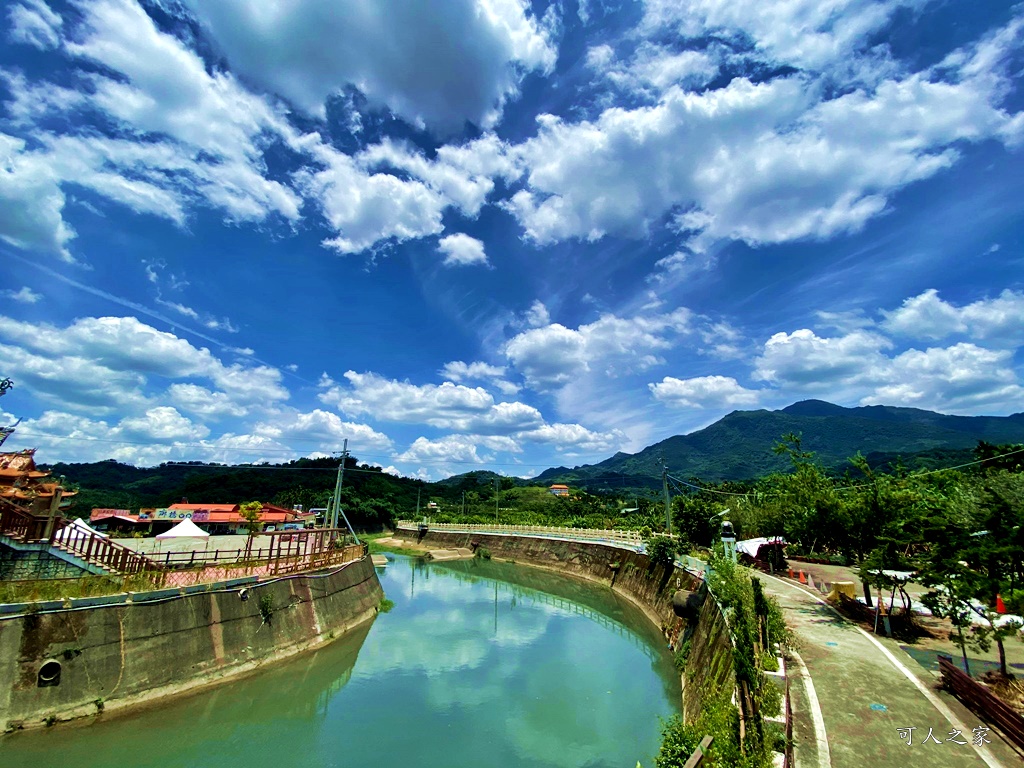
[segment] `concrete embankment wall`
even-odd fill
[[[712,599],[704,599],[689,620],[677,616],[673,606],[673,597],[680,589],[706,596],[706,588],[697,576],[683,569],[652,565],[646,555],[604,544],[509,535],[428,531],[423,535],[413,530],[399,529],[394,536],[419,545],[439,549],[484,547],[495,557],[566,573],[606,585],[638,606],[674,645],[690,639],[690,650],[683,676],[683,714],[689,721],[697,716],[706,697],[734,686],[732,647],[727,624],[717,603]]]
[[[374,616],[383,592],[369,557],[338,568],[314,574],[296,575],[262,583],[246,578],[233,583],[192,588],[183,596],[177,589],[146,593],[105,598],[122,602],[88,607],[89,599],[76,600],[74,609],[50,611],[54,604],[36,604],[45,610],[18,616],[0,616],[0,728],[33,727],[65,719],[96,714],[203,687],[327,642]],[[60,684],[46,685],[57,672]]]

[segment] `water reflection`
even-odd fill
[[[378,575],[395,608],[329,647],[208,692],[128,717],[0,739],[0,762],[4,766],[72,765],[77,767],[192,766],[300,768],[378,763],[450,768],[477,766],[595,766],[650,765],[658,744],[658,717],[672,714],[679,696],[678,679],[657,635],[635,609],[609,590],[528,568],[480,561],[430,564],[397,557]]]

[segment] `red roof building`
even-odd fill
[[[94,509],[90,517],[90,522],[110,521],[109,525],[118,526],[125,524],[140,526],[152,526],[154,533],[189,518],[201,528],[212,534],[248,533],[248,521],[241,515],[240,504],[203,504],[177,503],[164,508],[140,510],[138,514],[132,514],[125,510]],[[297,510],[291,510],[271,504],[264,504],[258,521],[260,531],[279,529],[285,523],[305,523],[309,516]]]

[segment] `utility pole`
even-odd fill
[[[495,476],[495,524],[498,525],[498,501],[499,503],[498,495],[500,487],[500,478]]]
[[[662,459],[662,468],[663,492],[665,509],[666,531],[670,536],[672,532],[671,519],[671,505],[668,484],[667,466]]]
[[[417,501],[416,516],[418,522],[420,518],[420,504],[421,488],[417,488]]]
[[[330,528],[338,528],[338,519],[340,507],[340,491],[342,487],[345,464],[349,455],[347,447],[348,440],[345,438],[343,444],[343,448],[341,462],[338,469],[338,475],[336,481],[336,485],[332,501],[330,517]]]

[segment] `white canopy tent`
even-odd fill
[[[77,518],[60,530],[56,535],[57,540],[66,541],[84,537],[90,534],[100,538],[108,538],[107,534],[99,532],[91,527],[82,518]]]
[[[185,519],[167,531],[156,536],[156,540],[194,538],[209,539],[210,534],[200,528],[189,519]]]

